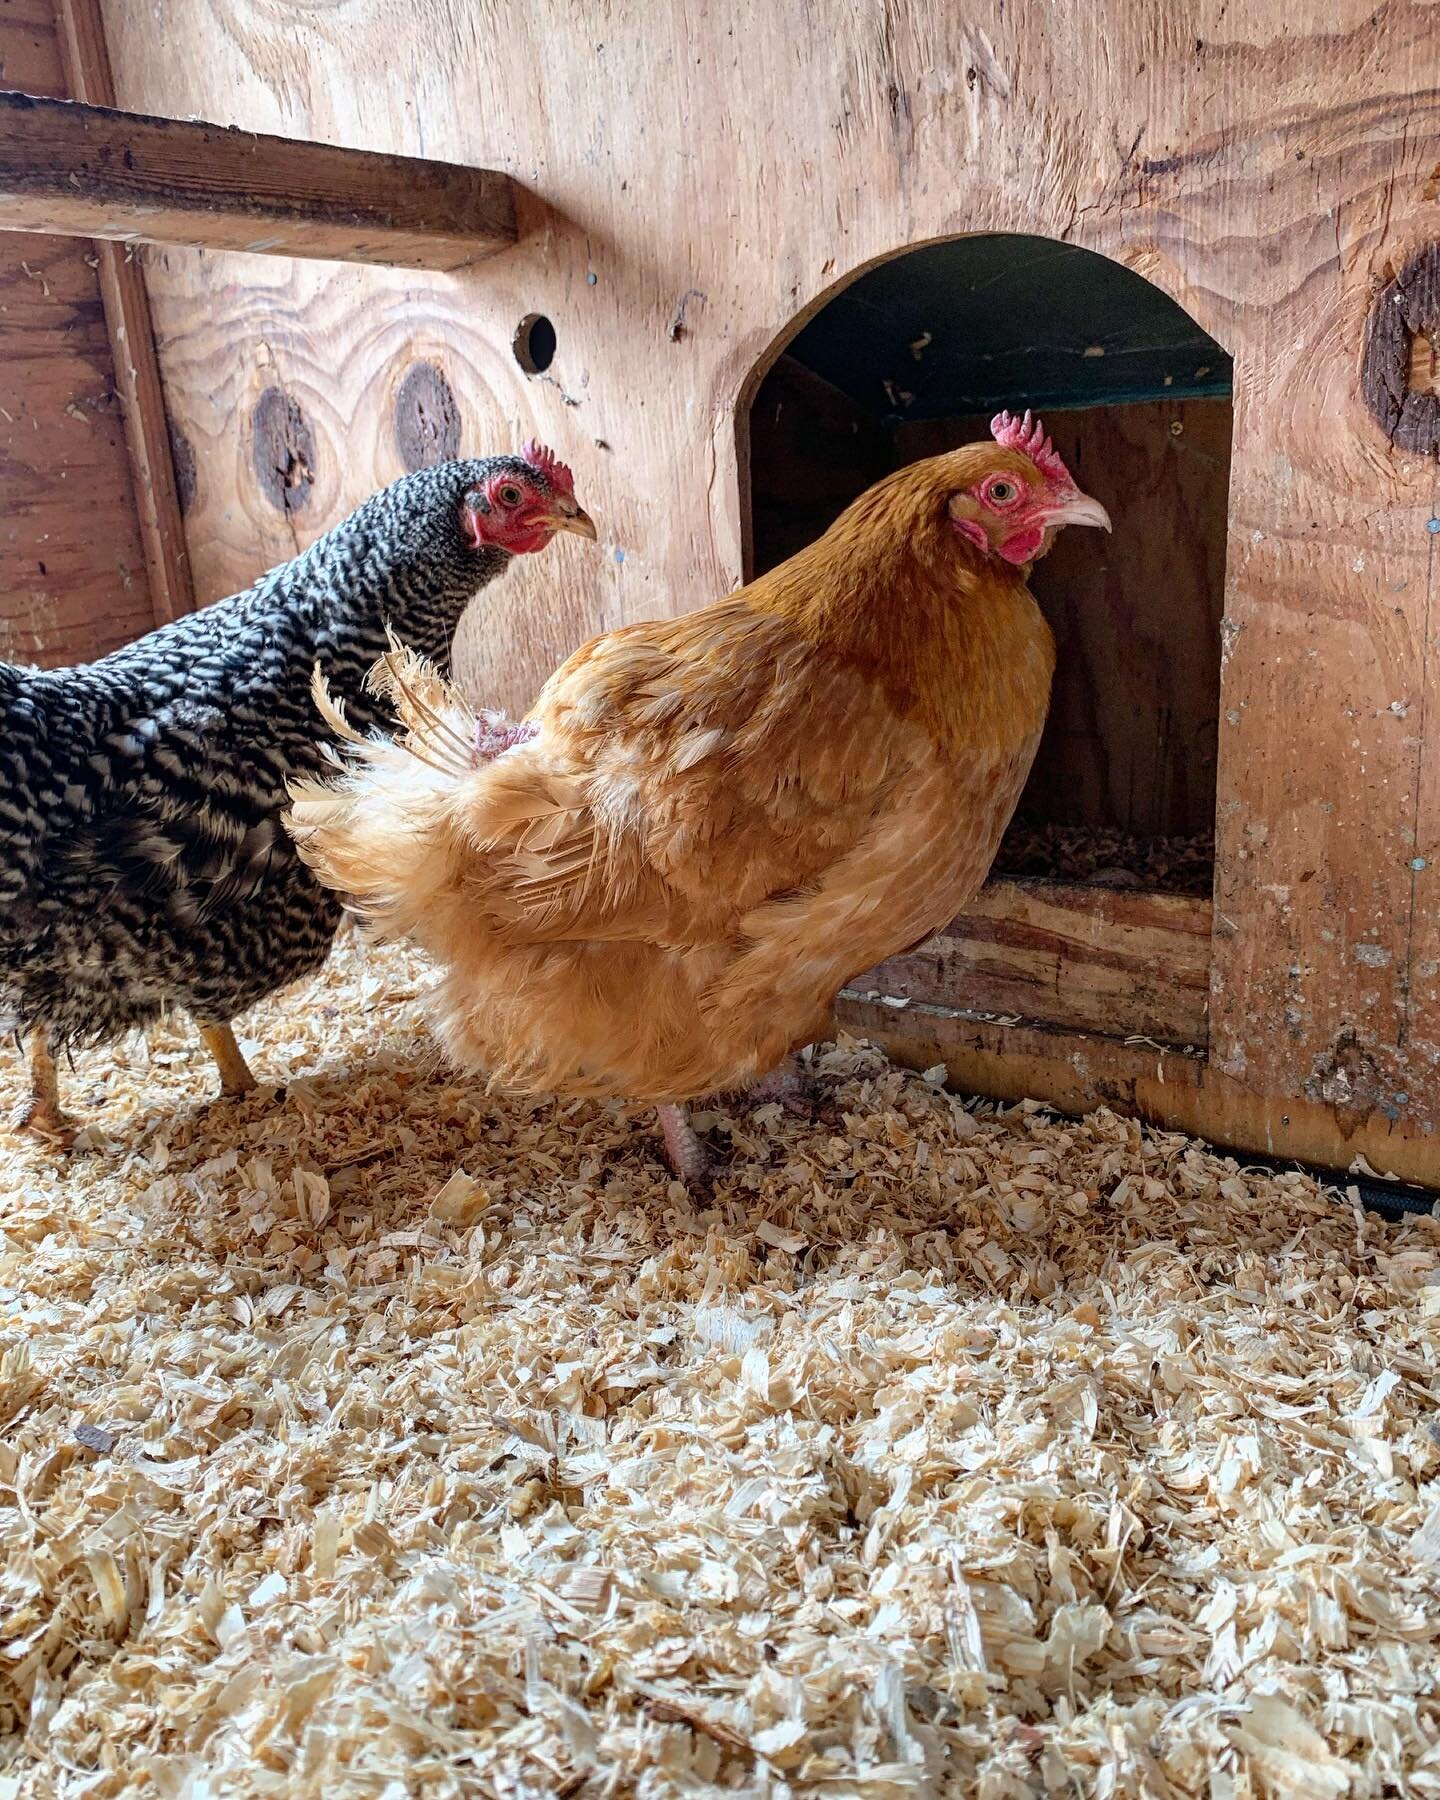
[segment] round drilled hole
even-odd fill
[[[548,369],[553,361],[557,345],[555,327],[544,314],[533,313],[526,316],[517,327],[512,340],[512,348],[517,361],[525,372],[532,375],[541,373]]]

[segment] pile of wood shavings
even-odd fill
[[[1210,897],[1214,878],[1214,832],[1181,836],[1139,837],[1111,827],[1057,824],[1017,818],[1008,831],[997,854],[995,871],[998,875],[1082,882]]]
[[[1391,1227],[1300,1178],[1251,1175],[1191,1142],[1100,1114],[1074,1125],[1034,1109],[976,1110],[853,1043],[816,1058],[843,1128],[731,1111],[701,1121],[734,1155],[714,1203],[696,1209],[658,1165],[650,1116],[616,1107],[506,1103],[435,1067],[416,1017],[417,964],[398,951],[361,960],[347,944],[322,979],[253,1016],[250,1048],[288,1097],[203,1106],[213,1073],[179,1030],[127,1061],[87,1056],[70,1092],[98,1108],[90,1148],[65,1169],[0,1138],[0,1730],[0,1796],[160,1796],[781,1795],[1440,1795],[1439,1227],[1424,1218]]]

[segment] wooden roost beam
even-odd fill
[[[504,173],[255,134],[203,122],[159,118],[98,106],[0,91],[0,229],[439,270],[457,270],[513,244],[517,238],[513,184]]]

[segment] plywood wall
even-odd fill
[[[514,577],[468,628],[467,668],[498,701],[524,700],[558,657],[600,626],[697,605],[741,578],[743,470],[735,414],[783,338],[839,282],[910,243],[976,230],[1034,231],[1109,254],[1167,289],[1236,359],[1236,396],[1218,762],[1220,866],[1210,1049],[1218,1069],[1258,1093],[1303,1097],[1420,1145],[1440,1126],[1440,607],[1434,600],[1436,462],[1393,446],[1362,403],[1358,379],[1368,311],[1389,276],[1439,234],[1440,80],[1433,6],[1412,0],[1200,0],[1184,9],[1148,0],[1020,7],[1007,0],[827,0],[778,10],[751,0],[498,7],[448,0],[277,8],[266,0],[109,0],[106,11],[122,104],[505,168],[525,185],[522,245],[467,276],[425,278],[168,253],[152,269],[164,371],[196,480],[189,539],[201,589],[218,593],[286,554],[399,468],[395,406],[417,361],[444,374],[464,449],[509,444],[535,430],[575,464],[583,497],[604,522],[603,554],[568,543]],[[306,478],[285,499],[257,474],[253,420],[267,392],[303,423]],[[537,309],[555,321],[559,353],[544,377],[527,377],[509,350],[516,322]]]
[[[82,660],[129,640],[154,623],[94,251],[87,240],[0,234],[0,659],[57,664]],[[68,91],[51,0],[0,0],[0,85],[63,97]]]

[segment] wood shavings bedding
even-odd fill
[[[89,1055],[90,1147],[66,1166],[0,1137],[0,1797],[80,1796],[704,1795],[1253,1796],[1440,1795],[1440,1449],[1436,1397],[1440,1229],[1424,1218],[1389,1226],[1298,1176],[1255,1175],[1191,1142],[1101,1114],[1070,1124],[1034,1108],[975,1109],[852,1042],[816,1057],[843,1129],[797,1122],[776,1108],[702,1116],[735,1157],[712,1205],[696,1207],[665,1178],[648,1115],[614,1106],[510,1103],[437,1068],[415,1016],[419,966],[402,951],[361,958],[347,941],[321,979],[249,1020],[257,1066],[289,1092],[206,1106],[207,1060],[177,1029],[124,1059]]]
[[[1214,882],[1214,832],[1177,836],[1139,837],[1111,827],[1060,824],[1018,818],[1012,823],[996,856],[995,873],[1000,876],[1038,878],[1186,894],[1209,898]]]

